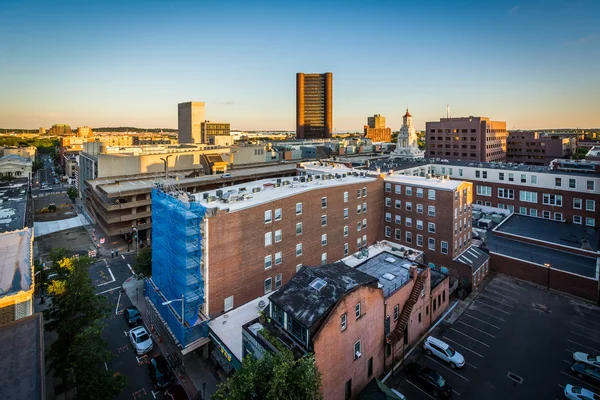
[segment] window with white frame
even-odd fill
[[[412,232],[407,232],[409,231],[405,232],[405,241],[408,243],[412,243]]]
[[[416,241],[417,246],[422,247],[423,245],[423,236],[421,234],[417,234],[417,243]]]
[[[401,200],[395,200],[395,207],[396,209],[400,209],[401,207]]]
[[[418,213],[422,214],[423,212],[423,205],[421,204],[417,204],[417,213]]]
[[[388,212],[386,213],[385,214],[385,221],[387,222],[391,222],[392,218],[391,215],[392,214]]]
[[[555,212],[554,215],[554,220],[558,221],[562,221],[562,213]]]
[[[272,243],[272,232],[268,232],[264,234],[264,239],[265,247],[271,245]]]
[[[394,312],[393,317],[394,315],[394,321],[396,321],[399,317],[399,306],[397,303],[394,307]]]
[[[400,194],[402,193],[401,189],[401,185],[395,185],[395,194]]]
[[[362,225],[361,221],[358,221],[357,224],[357,231],[361,231]]]
[[[421,188],[416,188],[416,196],[419,198],[423,198],[423,189]]]
[[[543,211],[542,212],[542,218],[549,219],[551,218],[551,214],[550,211],[545,210]]]
[[[574,198],[573,201],[573,208],[576,209],[582,209],[582,199],[580,198]]]
[[[510,182],[514,182],[514,173],[509,173],[508,176],[508,181]]]
[[[280,229],[275,231],[275,242],[277,243],[282,241],[282,230]]]
[[[408,196],[412,196],[412,187],[406,186],[405,189],[405,194]]]
[[[321,226],[323,227],[327,226],[327,215],[322,215],[321,218]]]
[[[537,176],[536,175],[532,175],[530,178],[531,182],[531,184],[537,184],[538,182]]]
[[[347,203],[348,201],[349,196],[347,191],[345,191],[343,197],[344,195],[343,199],[344,197],[344,203]]]
[[[586,226],[595,227],[595,218],[590,217],[586,217]]]
[[[234,305],[234,296],[230,296],[224,299],[224,311],[227,311],[232,309]]]
[[[392,202],[391,198],[387,197],[385,199],[385,206],[387,207],[391,207]]]
[[[359,238],[361,237],[357,238],[357,248],[360,248],[361,246],[361,238]]]
[[[435,206],[428,206],[428,215],[431,216],[435,216],[436,214],[436,210]]]
[[[340,318],[341,326],[341,331],[344,331],[347,327],[347,313],[343,313]]]
[[[504,181],[505,173],[503,172],[499,172],[499,180]]]
[[[363,229],[367,228],[367,219],[363,219],[362,224]]]
[[[348,243],[344,243],[344,256],[348,255],[349,251],[349,248]]]
[[[302,243],[298,243],[296,246],[296,256],[301,256],[302,254]]]
[[[521,174],[521,183],[526,183],[526,176],[525,174]]]
[[[537,203],[538,201],[538,196],[537,192],[525,191],[521,190],[519,193],[519,197],[520,201],[533,203]]]
[[[354,360],[357,360],[362,355],[361,352],[361,344],[360,340],[355,343],[353,348],[354,352]]]
[[[595,211],[595,201],[593,200],[586,199],[586,211]]]
[[[367,204],[368,203],[364,202],[362,208],[363,213],[366,213],[367,211]]]
[[[432,237],[428,238],[428,249],[434,251],[435,251],[435,238],[430,238]]]
[[[327,199],[326,197],[322,197],[321,202],[323,210],[325,208],[327,208]]]
[[[569,181],[569,188],[571,188],[575,189],[576,187],[576,180],[572,178],[570,178]]]
[[[428,222],[428,232],[431,233],[435,233],[436,231],[436,227],[435,223],[431,222]]]
[[[343,214],[343,218],[346,219],[348,218],[349,214],[348,208],[344,208]]]
[[[282,274],[280,273],[275,276],[275,289],[277,289],[281,287],[282,285]]]
[[[459,176],[462,177],[463,175],[463,169],[459,169]]]
[[[272,256],[270,255],[266,255],[264,259],[264,268],[265,270],[271,268],[272,266]]]
[[[360,302],[356,304],[355,309],[355,315],[356,319],[360,318],[361,314],[361,304]]]
[[[405,225],[408,227],[412,227],[412,218],[408,217],[406,218],[405,219]]]
[[[296,267],[296,272],[297,272],[302,268],[302,264],[297,264]]]
[[[419,230],[423,230],[423,221],[421,220],[416,220],[416,228]]]
[[[282,218],[282,210],[283,209],[279,208],[275,210],[275,221],[280,221]]]
[[[493,204],[489,201],[487,201],[483,204],[486,206],[487,206],[491,207],[492,205]]]
[[[582,224],[582,217],[578,215],[574,215],[573,218],[573,223],[576,224]]]
[[[347,237],[349,232],[349,230],[348,226],[344,226],[343,233],[344,231],[344,237]]]
[[[357,207],[357,214],[360,214],[362,210],[362,208],[360,204],[358,204]]]
[[[271,292],[272,290],[272,278],[268,277],[270,278],[265,279],[264,284],[264,293],[267,294]]]
[[[401,215],[395,215],[395,223],[397,224],[401,224]]]
[[[327,262],[327,253],[322,253],[321,258],[321,265],[325,265]]]
[[[594,191],[595,189],[595,182],[592,180],[587,180],[586,183],[586,189],[589,191]]]
[[[296,235],[301,235],[303,231],[303,229],[302,222],[296,224]]]
[[[508,205],[507,208],[511,213],[514,212],[514,206],[512,205]]]
[[[361,189],[358,189],[357,192],[357,198],[361,198]]]
[[[296,206],[296,215],[301,215],[302,213],[302,203],[297,203]]]
[[[412,202],[405,202],[405,209],[408,211],[412,211]]]
[[[433,200],[437,199],[436,198],[436,193],[434,189],[429,189],[428,192],[428,199]]]
[[[510,199],[514,199],[514,189],[498,188],[498,198]]]
[[[536,209],[530,208],[529,213],[529,215],[533,217],[537,217],[538,215],[538,213]]]
[[[362,195],[363,197],[367,197],[367,188],[365,187],[363,187],[362,191]]]
[[[322,234],[321,239],[321,245],[323,246],[327,245],[327,234]]]
[[[486,196],[491,196],[492,194],[492,187],[488,186],[476,185],[476,189],[477,195]]]
[[[391,235],[391,227],[389,226],[385,226],[385,235],[386,237],[390,237]]]
[[[363,240],[363,245],[367,245],[367,236],[365,235],[364,234],[362,238]]]
[[[391,185],[392,187],[391,183],[385,183],[385,192],[386,192],[390,193],[391,191]]]
[[[272,221],[272,211],[270,210],[266,210],[264,213],[264,220],[265,224],[273,222]]]
[[[395,231],[395,239],[397,240],[401,240],[401,229],[396,228]]]
[[[441,241],[441,253],[444,254],[448,254],[448,242],[444,241]]]
[[[557,206],[562,206],[562,195],[548,194],[544,193],[543,196],[543,204]]]
[[[527,215],[527,208],[525,207],[519,207],[519,214],[526,215]]]
[[[275,265],[280,265],[282,262],[282,252],[276,252],[275,255]]]
[[[555,186],[557,187],[561,187],[562,185],[562,178],[556,177],[555,180]]]

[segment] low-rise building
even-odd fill
[[[19,178],[26,178],[31,182],[32,172],[32,168],[33,164],[32,159],[28,158],[23,158],[14,154],[11,154],[0,157],[0,177]]]
[[[543,165],[547,166],[552,160],[556,159],[569,158],[575,153],[576,147],[576,137],[565,137],[556,135],[546,136],[541,135],[537,132],[529,131],[514,131],[509,133],[507,140],[506,162],[521,163],[528,165]]]
[[[10,146],[6,147],[0,148],[0,153],[2,156],[11,155],[16,155],[24,159],[28,159],[35,160],[37,152],[37,148],[35,146],[17,147],[11,147]]]

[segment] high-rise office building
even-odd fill
[[[375,114],[374,116],[368,118],[368,125],[364,125],[364,131],[365,137],[370,139],[375,142],[391,142],[391,129],[386,127],[385,117],[383,117],[379,114]]]
[[[205,102],[187,102],[178,104],[178,135],[179,143],[202,143],[201,125],[205,120]]]
[[[207,144],[214,144],[214,136],[230,136],[230,123],[223,123],[207,121],[203,121],[201,125],[201,137],[202,143]]]
[[[323,74],[311,74],[297,73],[297,86],[296,90],[297,98],[296,110],[297,122],[297,139],[332,138],[332,73],[328,72]]]

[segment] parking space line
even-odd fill
[[[464,315],[474,319],[491,326],[497,329],[499,329],[501,328],[497,326],[487,322],[475,317],[470,315],[466,313]]]
[[[574,376],[563,371],[559,371],[563,374],[584,384],[589,386],[597,390],[600,390],[600,388],[597,387],[588,383],[588,382],[582,380]]]
[[[500,296],[512,301],[517,302],[519,301],[517,300],[512,297],[507,296],[500,293],[496,292],[489,288],[486,288],[484,292],[490,292],[498,296]]]
[[[473,304],[477,304],[477,305],[481,304],[496,310],[506,314],[509,315],[510,315],[510,313],[493,306],[489,305],[488,304],[481,301],[477,302],[473,301]]]
[[[575,309],[577,310],[575,311],[591,315],[592,316],[598,318],[600,318],[600,314],[596,314],[594,311],[590,310],[585,310],[579,307]]]
[[[600,343],[600,340],[594,339],[586,335],[578,333],[573,331],[569,331],[570,333],[587,338],[592,341]]]
[[[118,287],[114,287],[116,288],[109,289],[105,291],[98,293],[95,294],[98,295],[99,295],[114,291],[115,290],[119,290],[122,288]]]
[[[495,338],[495,336],[482,330],[475,327],[460,320],[457,322],[467,326],[480,332],[489,336],[493,338]]]
[[[570,365],[572,364],[572,362],[565,360],[561,360],[564,362]]]
[[[503,319],[494,315],[490,314],[480,310],[473,308],[469,308],[467,312],[473,311],[477,311],[478,312],[489,316],[497,319],[503,322],[505,322],[507,321]]]
[[[124,261],[125,259],[125,258],[123,254],[121,256]]]
[[[460,396],[462,396],[460,393],[453,389],[451,390],[456,394]]]
[[[498,284],[495,284],[491,283],[487,286],[491,287],[496,288],[510,292],[511,292],[520,296],[522,294],[518,292],[510,289],[507,289],[501,286],[498,286]]]
[[[600,335],[600,332],[598,331],[597,331],[590,329],[589,328],[582,325],[581,325],[571,322],[572,325],[585,329],[588,331],[593,332]]]
[[[127,265],[130,271],[133,275],[135,275],[133,270],[130,264],[128,263]]]
[[[449,371],[460,377],[468,382],[469,382],[469,379],[466,378],[461,375],[454,370],[451,369],[439,362],[431,357],[427,355],[425,357],[432,361]]]
[[[460,346],[468,351],[469,351],[474,354],[482,358],[484,357],[480,354],[465,346],[451,339],[446,336],[443,336],[443,338],[449,341],[454,343],[459,346]]]
[[[580,316],[576,315],[573,317],[581,319],[587,323],[592,323],[598,325],[600,325],[600,322],[595,322]]]
[[[591,350],[596,354],[600,353],[600,351],[597,350],[588,346],[581,344],[570,339],[568,339],[566,340],[576,345],[581,346],[587,348]]]
[[[477,367],[469,363],[466,363],[466,365],[468,365],[473,368],[476,369],[477,369]]]
[[[435,400],[435,398],[426,392],[415,384],[410,381],[411,380],[405,379],[406,381],[407,382],[412,385],[412,386],[416,388],[424,394],[428,396],[430,398]]]
[[[514,306],[506,303],[503,301],[495,299],[491,297],[487,296],[480,292],[479,297],[481,297],[495,301],[501,304],[509,307],[514,308]]]
[[[563,389],[566,387],[564,386],[559,384],[557,385]]]
[[[118,310],[120,301],[122,294],[122,292],[119,292],[119,295],[117,303],[115,310],[115,315],[118,315]]]
[[[452,327],[450,329],[463,335],[485,346],[489,348],[490,347],[489,345],[474,338]]]

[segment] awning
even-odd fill
[[[227,373],[229,373],[234,370],[234,368],[232,364],[228,361],[218,348],[216,348],[211,351],[211,355],[222,367],[226,372]]]

